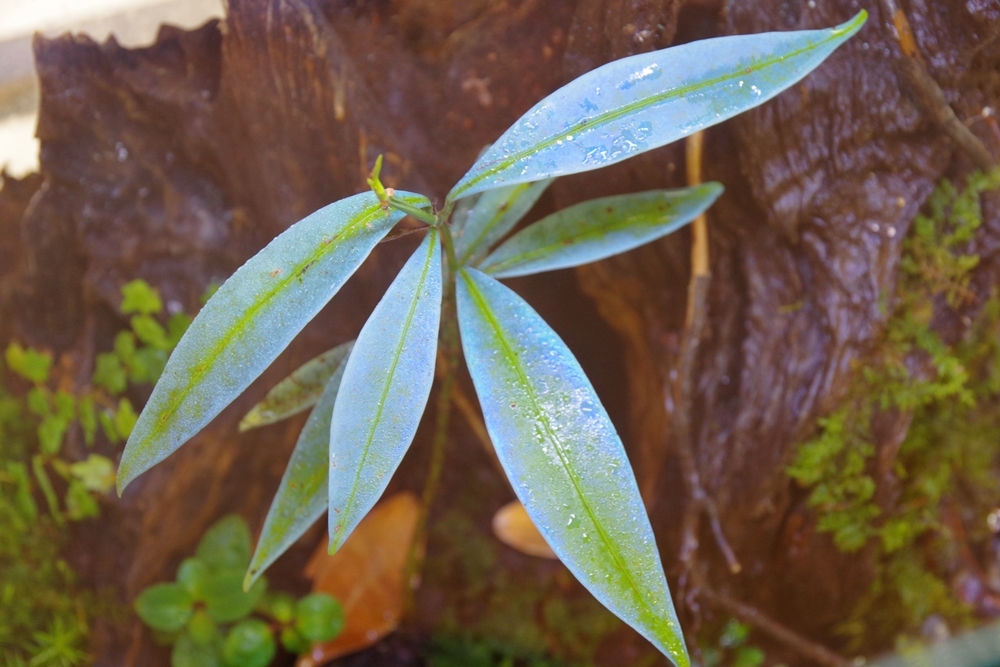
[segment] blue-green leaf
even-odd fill
[[[338,548],[379,498],[413,439],[432,386],[436,355],[442,295],[442,266],[438,232],[432,229],[400,272],[362,329],[344,370],[340,391],[333,411],[330,436],[329,515],[330,553]]]
[[[552,178],[536,183],[524,183],[492,190],[481,195],[458,229],[455,229],[455,249],[459,264],[473,264],[485,255],[489,248],[493,244],[514,227],[517,223],[531,208],[551,183]]]
[[[562,561],[598,600],[652,642],[679,667],[688,667],[689,661],[647,515],[623,446],[586,375],[561,339],[520,297],[493,279],[471,268],[460,271],[457,289],[458,312],[463,348],[491,440],[515,491],[536,526]]]
[[[449,201],[493,188],[596,169],[672,142],[765,102],[801,79],[861,28],[867,17],[865,10],[849,21],[832,29],[721,37],[623,58],[596,69],[572,81],[535,105],[500,137],[448,194]]]
[[[261,402],[257,404],[244,416],[239,425],[240,432],[280,421],[309,408],[316,404],[332,376],[346,357],[354,341],[350,341],[325,352],[302,365],[286,378],[273,387]]]
[[[710,206],[724,190],[720,183],[707,183],[696,187],[674,190],[659,190],[595,199],[577,204],[549,216],[520,231],[501,245],[480,264],[480,270],[498,278],[514,277],[585,264],[629,250],[672,232],[691,221]]]
[[[403,214],[393,209],[384,210],[373,193],[368,192],[341,200],[315,212],[286,230],[246,263],[212,296],[191,324],[172,355],[130,437],[119,468],[118,485],[119,493],[130,481],[177,449],[234,400],[274,359],[333,296]],[[415,206],[430,205],[424,196],[398,192],[396,196]]]
[[[349,353],[354,344],[352,340],[334,349],[340,361],[329,378],[326,387],[302,430],[266,519],[244,582],[247,589],[259,575],[313,525],[327,509],[328,493],[328,476],[331,418]]]

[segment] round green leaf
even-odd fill
[[[291,623],[295,615],[295,601],[293,597],[286,593],[271,593],[266,597],[265,602],[266,611],[277,621],[283,624],[287,624]]]
[[[309,651],[311,647],[310,642],[303,637],[294,627],[288,626],[283,629],[281,633],[281,643],[288,652],[301,655]]]
[[[296,606],[296,627],[306,639],[315,642],[329,641],[342,632],[345,622],[343,609],[336,599],[324,593],[314,593],[301,599]]]
[[[252,540],[249,529],[244,519],[234,514],[225,517],[213,525],[204,535],[197,548],[197,556],[213,569],[236,569],[245,570],[249,565],[252,548]]]
[[[243,572],[236,570],[229,570],[212,574],[206,581],[203,591],[207,613],[218,623],[231,623],[239,620],[247,616],[253,611],[266,589],[266,580],[260,579],[245,593],[242,588],[243,578]]]
[[[188,633],[184,633],[175,642],[171,656],[171,667],[222,667],[222,644],[219,638],[204,645],[199,645]]]
[[[219,630],[215,621],[209,616],[205,610],[201,609],[194,613],[187,626],[188,633],[193,641],[199,646],[207,646],[211,643],[219,638]]]
[[[240,623],[231,630],[225,641],[223,654],[226,664],[232,667],[264,667],[269,664],[276,652],[276,646],[273,635],[267,624],[258,619],[251,619]]]
[[[188,558],[183,561],[178,570],[176,579],[178,584],[191,596],[193,600],[200,601],[203,599],[203,588],[207,579],[210,574],[210,569],[204,561],[198,558]]]
[[[138,614],[147,625],[154,629],[167,632],[172,632],[180,630],[186,625],[193,613],[193,601],[190,595],[180,586],[174,583],[164,583],[145,588],[135,602],[135,608]]]

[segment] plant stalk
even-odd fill
[[[421,500],[420,508],[404,571],[404,616],[413,619],[416,610],[415,591],[419,587],[426,549],[428,517],[439,488],[448,437],[452,402],[452,393],[458,365],[459,339],[454,285],[455,267],[455,254],[450,232],[445,224],[438,224],[447,258],[443,289],[441,338],[441,353],[437,356],[441,368],[438,374],[441,381],[437,398],[435,430],[431,448],[431,455]]]

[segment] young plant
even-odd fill
[[[223,665],[230,667],[264,667],[270,663],[277,650],[276,633],[285,649],[293,653],[306,653],[314,642],[330,641],[340,633],[344,625],[343,611],[336,599],[324,593],[315,593],[296,600],[287,594],[267,592],[267,581],[261,577],[245,592],[242,585],[245,571],[250,561],[252,547],[249,529],[242,517],[231,515],[222,519],[207,531],[198,545],[195,556],[184,560],[179,567],[175,582],[156,584],[143,590],[135,601],[136,611],[145,623],[172,645],[172,666]]]
[[[850,21],[832,29],[717,38],[622,59],[585,74],[538,103],[486,150],[437,209],[426,196],[383,188],[375,165],[369,191],[334,203],[296,223],[240,268],[207,303],[177,347],[129,439],[119,470],[118,490],[187,441],[242,392],[324,306],[393,226],[407,214],[427,224],[427,233],[361,331],[349,354],[345,346],[299,374],[313,377],[313,389],[298,402],[287,384],[245,425],[269,420],[316,402],[268,516],[246,580],[247,585],[328,509],[331,553],[340,546],[383,492],[414,436],[430,392],[441,331],[446,366],[445,387],[452,381],[458,333],[491,439],[516,494],[556,554],[593,595],[681,667],[690,664],[649,523],[624,448],[585,373],[563,342],[529,305],[496,280],[574,266],[623,252],[672,232],[704,211],[723,191],[717,182],[675,191],[660,190],[584,202],[536,222],[490,251],[518,222],[554,177],[600,168],[666,144],[763,103],[803,77],[863,26],[867,17],[863,11]]]

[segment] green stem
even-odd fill
[[[387,199],[388,205],[430,225],[438,225],[438,219],[435,215],[407,203],[399,198],[392,196]]]
[[[32,467],[40,488],[45,498],[52,516],[57,525],[62,525],[64,522],[62,514],[59,508],[58,500],[48,475],[44,467],[45,462],[43,456],[39,454],[32,457]]]

